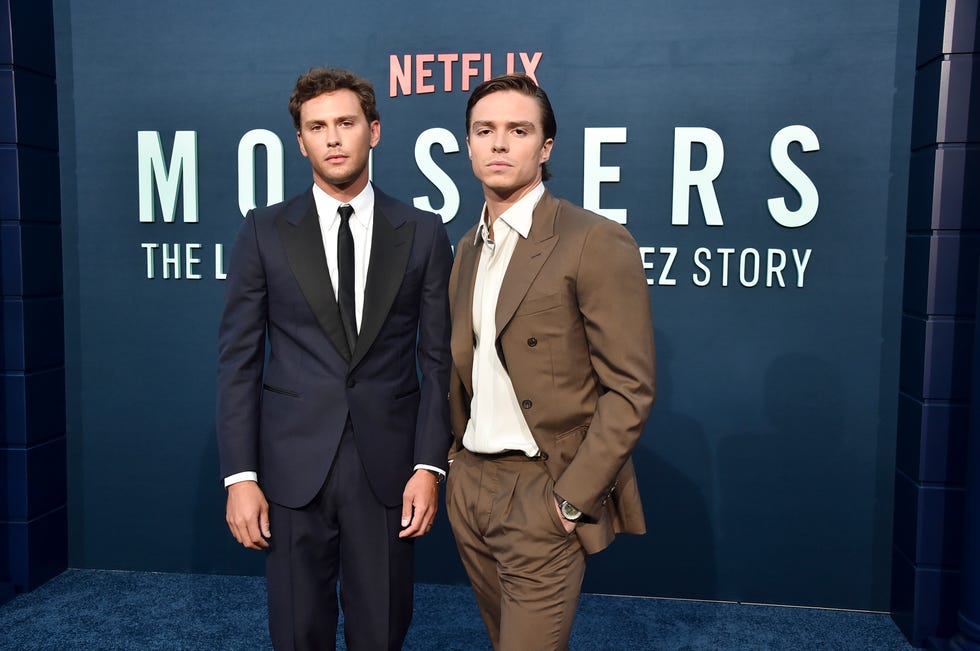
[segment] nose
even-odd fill
[[[330,126],[325,129],[326,135],[326,146],[336,146],[340,144],[340,133],[338,128],[334,126]]]
[[[508,149],[506,137],[506,133],[496,132],[493,137],[492,148],[494,152],[506,152]]]

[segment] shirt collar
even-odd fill
[[[372,221],[375,196],[372,183],[368,183],[362,191],[349,202],[341,202],[328,194],[317,185],[313,184],[313,195],[318,214],[328,229],[333,227],[335,220],[339,220],[338,208],[343,203],[347,203],[353,207],[354,211],[352,219],[363,227],[368,228]]]
[[[533,211],[545,190],[543,183],[539,182],[536,186],[497,218],[503,220],[511,229],[519,233],[523,238],[527,239],[532,223]],[[476,230],[474,238],[474,245],[478,244],[482,237],[487,219],[487,207],[485,202],[481,214],[480,226]]]

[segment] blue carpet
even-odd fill
[[[248,651],[270,648],[266,626],[264,580],[257,577],[241,577],[86,570],[70,570],[31,593],[19,595],[0,608],[0,649],[77,651],[150,650]],[[697,651],[720,650],[786,650],[907,651],[911,649],[888,615],[809,609],[589,595],[583,595],[572,636],[572,650],[658,650]],[[415,617],[404,649],[491,650],[469,587],[425,584],[416,586]]]

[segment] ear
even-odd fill
[[[549,138],[543,143],[541,151],[540,163],[545,163],[550,159],[550,155],[554,142],[553,138]]]
[[[470,147],[470,142],[468,137],[468,135],[466,139],[466,143],[469,159],[472,160],[472,151]]]
[[[375,148],[380,140],[381,132],[381,126],[379,120],[375,120],[370,123],[370,134],[371,132],[370,144],[371,148]]]
[[[308,157],[300,131],[297,131],[296,135],[299,148],[301,152],[304,157]]]

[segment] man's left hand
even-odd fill
[[[421,468],[416,470],[407,483],[403,495],[403,501],[401,523],[404,528],[399,534],[399,538],[415,538],[426,534],[432,527],[438,508],[438,496],[437,479],[432,473]]]

